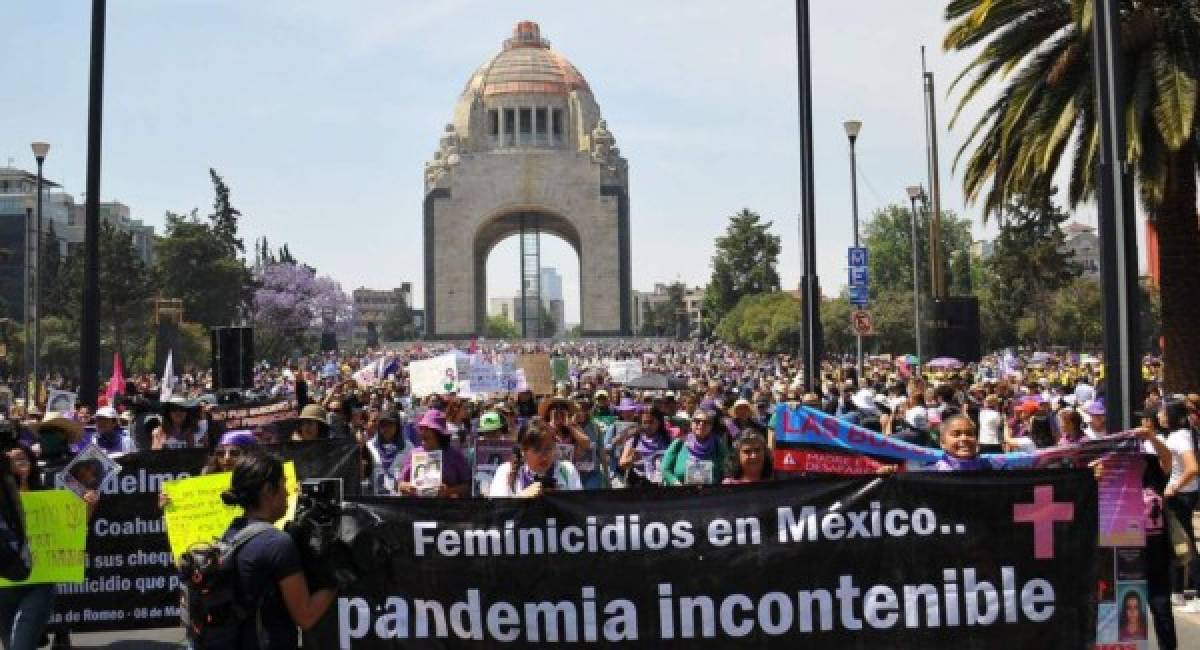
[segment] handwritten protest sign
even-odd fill
[[[469,375],[469,384],[472,394],[480,394],[509,392],[523,389],[523,380],[516,365],[516,357],[511,354],[502,354],[492,358],[476,355],[470,356]]]
[[[464,361],[460,366],[458,354],[451,352],[429,359],[409,363],[410,385],[412,394],[417,397],[452,391],[460,391],[460,382],[466,382],[470,371],[468,358],[464,357]]]
[[[608,373],[612,382],[618,384],[626,384],[635,379],[642,376],[643,372],[643,365],[641,359],[632,359],[628,360],[609,360],[606,365]]]
[[[86,505],[75,494],[65,489],[21,493],[21,497],[26,519],[26,530],[33,561],[32,573],[26,581],[14,582],[0,579],[0,586],[47,583],[79,583],[84,579],[87,526]]]
[[[517,366],[523,371],[525,380],[528,387],[535,395],[550,395],[554,392],[552,375],[549,355],[545,353],[537,353],[535,354],[520,354],[517,359]]]
[[[177,556],[194,543],[209,542],[223,534],[234,518],[243,512],[240,507],[225,505],[220,498],[220,493],[229,488],[231,473],[224,472],[164,482],[163,491],[170,500],[164,511],[168,540],[173,554]],[[279,528],[294,515],[297,498],[297,482],[294,463],[288,462],[284,464],[285,480],[289,494],[287,515],[276,524]]]

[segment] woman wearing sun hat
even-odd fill
[[[299,426],[292,436],[293,441],[310,441],[328,437],[329,427],[326,410],[318,404],[307,404],[302,410],[298,418]]]
[[[31,448],[41,461],[51,464],[64,460],[80,450],[79,442],[82,438],[83,426],[72,417],[67,414],[56,411],[48,411],[41,420],[30,425],[30,429],[36,438]],[[73,452],[71,446],[77,447]]]
[[[419,492],[413,476],[413,459],[423,452],[441,451],[441,484],[438,489],[437,496],[450,497],[464,497],[470,492],[471,476],[470,467],[465,457],[460,451],[450,446],[450,437],[443,412],[432,409],[427,411],[417,425],[421,444],[410,454],[397,478],[397,490],[403,495],[414,496]]]
[[[163,416],[160,425],[154,429],[151,435],[151,448],[155,450],[178,448],[208,447],[206,422],[200,419],[200,402],[176,397],[162,403]]]

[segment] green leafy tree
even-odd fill
[[[1068,218],[1046,194],[1014,196],[1008,203],[1000,221],[1000,232],[995,241],[993,253],[984,265],[986,269],[984,284],[989,288],[982,295],[987,301],[981,304],[981,310],[986,310],[995,330],[989,333],[995,340],[990,342],[997,348],[1021,342],[1046,343],[1051,338],[1053,320],[1058,317],[1053,310],[1052,293],[1068,285],[1081,271],[1066,248],[1061,225]]]
[[[795,350],[799,346],[803,314],[801,300],[785,292],[747,294],[729,311],[716,328],[717,337],[730,344],[762,353],[782,353]]]
[[[520,333],[516,324],[504,316],[497,314],[488,318],[486,329],[486,337],[492,339],[503,339],[512,340],[520,337]]]
[[[913,291],[912,214],[910,207],[893,204],[876,211],[864,227],[864,244],[868,249],[871,293],[894,291]],[[969,220],[959,218],[952,211],[942,211],[941,230],[941,243],[944,261],[955,259],[961,252],[969,252],[972,238]],[[931,279],[929,263],[929,233],[928,220],[919,213],[917,227],[917,262],[919,282],[923,294],[928,293]],[[969,267],[960,270],[947,263],[943,270],[949,287],[956,287],[970,281],[957,279],[958,273],[969,272]]]
[[[976,55],[955,81],[964,83],[959,110],[973,103],[979,91],[991,85],[999,90],[971,131],[957,157],[968,199],[982,201],[984,217],[1001,214],[1012,195],[1042,193],[1063,166],[1069,171],[1068,201],[1072,208],[1094,196],[1097,185],[1098,122],[1092,55],[1094,2],[1086,0],[953,0],[946,5],[945,18],[951,23],[943,44],[947,50],[976,50]],[[1197,0],[1155,1],[1122,0],[1119,30],[1126,80],[1124,96],[1118,97],[1127,139],[1127,152],[1143,207],[1158,232],[1162,327],[1165,342],[1164,379],[1168,390],[1192,390],[1200,373],[1200,329],[1194,326],[1195,305],[1200,304],[1200,282],[1193,266],[1200,257],[1200,231],[1197,227],[1197,168],[1200,134],[1195,117],[1200,100],[1200,4]]]
[[[80,350],[79,345],[80,333],[78,321],[58,316],[47,316],[42,319],[42,365],[44,373],[57,373],[67,377],[74,377],[78,375],[79,358]]]
[[[1074,280],[1054,293],[1050,301],[1053,317],[1051,324],[1051,338],[1055,344],[1068,346],[1075,350],[1101,346],[1103,333],[1103,297],[1099,281],[1091,278],[1082,277]]]
[[[543,303],[539,308],[539,312],[541,336],[547,338],[554,337],[557,333],[557,324],[555,318],[546,307]]]
[[[684,296],[686,292],[686,286],[680,282],[676,282],[666,287],[667,300],[651,304],[644,315],[640,335],[645,336],[657,337],[668,336],[673,337],[677,335],[680,322],[680,316],[685,310]]]
[[[851,307],[847,293],[844,291],[836,297],[822,299],[821,314],[823,345],[825,354],[843,354],[853,352],[855,348],[855,338],[851,330]]]
[[[61,244],[56,232],[54,220],[49,220],[49,224],[43,237],[40,259],[41,267],[40,275],[41,285],[41,311],[44,316],[55,315],[68,315],[79,309],[81,305],[68,303],[68,297],[64,292],[64,262],[60,248]]]
[[[209,172],[214,188],[214,200],[213,213],[209,216],[212,226],[213,233],[228,255],[232,256],[245,251],[242,239],[238,237],[238,219],[241,215],[240,211],[233,207],[230,200],[230,191],[223,179],[214,169],[210,168]]]
[[[398,341],[411,339],[415,335],[412,312],[411,308],[401,300],[390,310],[381,328],[383,339],[387,341]]]
[[[101,222],[99,232],[99,252],[100,326],[102,349],[109,356],[114,350],[124,359],[129,359],[133,351],[141,348],[145,340],[151,336],[151,301],[156,291],[155,279],[138,254],[130,234],[120,231],[107,222]],[[85,257],[80,250],[68,257],[62,272],[64,282],[60,285],[68,305],[81,305]],[[64,343],[64,349],[78,344],[78,309],[67,309],[59,316],[71,332]],[[79,361],[76,357],[65,369],[73,369]]]
[[[216,236],[213,224],[201,221],[194,210],[188,215],[167,212],[165,234],[158,242],[156,250],[156,269],[164,296],[183,299],[185,316],[190,320],[211,327],[233,323],[253,295],[253,285],[250,271],[229,247]]]
[[[703,312],[710,326],[720,322],[726,314],[745,296],[780,291],[780,282],[777,270],[777,262],[781,247],[779,236],[769,233],[773,222],[762,222],[759,214],[744,209],[732,216],[724,235],[716,238],[716,250],[712,259],[712,275],[706,289]]]

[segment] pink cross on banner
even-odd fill
[[[1074,503],[1054,501],[1053,486],[1047,485],[1039,485],[1034,488],[1034,499],[1032,503],[1019,503],[1013,505],[1013,522],[1018,523],[1032,523],[1034,528],[1034,555],[1036,559],[1053,559],[1055,555],[1054,550],[1054,523],[1059,522],[1069,522],[1074,520]]]

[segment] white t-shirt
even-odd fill
[[[1000,445],[1003,441],[1003,435],[1004,419],[1003,415],[994,409],[986,408],[980,410],[979,415],[979,443],[983,445]]]
[[[512,462],[505,462],[497,468],[488,491],[488,497],[512,497],[521,490],[510,478],[514,470]],[[582,485],[578,471],[571,462],[561,460],[556,463],[555,476],[558,490],[582,490]]]
[[[1166,437],[1165,444],[1172,454],[1172,467],[1168,485],[1176,485],[1176,491],[1185,493],[1194,492],[1200,487],[1200,479],[1194,478],[1188,483],[1180,485],[1179,482],[1185,471],[1183,459],[1183,454],[1189,452],[1195,453],[1192,434],[1189,429],[1184,428],[1172,432]]]

